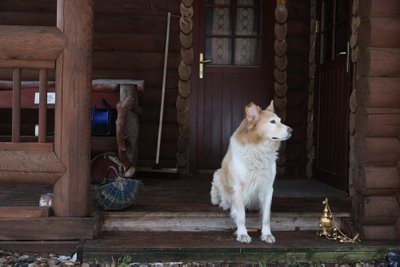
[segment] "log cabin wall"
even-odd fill
[[[94,0],[95,13],[93,55],[93,79],[128,79],[145,80],[145,91],[140,97],[140,104],[144,111],[141,116],[141,121],[139,139],[139,165],[151,167],[155,160],[162,83],[167,12],[179,15],[180,0],[170,0],[166,1],[154,0],[121,0],[117,1],[101,0]],[[167,76],[164,121],[160,157],[160,167],[176,167],[176,148],[178,132],[175,105],[177,94],[178,74],[177,70],[180,61],[179,26],[179,19],[173,17],[171,21],[169,55]],[[56,0],[1,0],[0,5],[0,25],[28,25],[47,26],[56,24]],[[34,80],[39,75],[34,71],[24,70],[22,80]],[[12,76],[11,71],[0,71],[0,79],[11,80]],[[49,80],[54,80],[54,73],[49,73]]]
[[[400,2],[396,0],[389,0],[385,1],[375,0],[355,1],[353,7],[351,50],[352,61],[355,65],[355,81],[350,103],[351,110],[350,125],[350,178],[353,194],[353,206],[355,218],[364,235],[365,239],[400,239],[400,209],[399,204],[400,178],[399,174],[400,162],[400,144],[399,140],[400,126],[400,8]]]
[[[288,10],[287,28],[288,30],[286,39],[287,45],[287,56],[288,60],[287,73],[287,84],[288,88],[286,114],[286,123],[294,129],[294,136],[287,142],[286,149],[285,178],[306,178],[306,173],[307,155],[306,151],[307,135],[307,109],[308,87],[308,76],[309,68],[308,63],[310,27],[310,0],[298,0],[294,1],[286,1],[286,6]]]

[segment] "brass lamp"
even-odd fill
[[[324,206],[323,214],[320,218],[319,227],[319,231],[318,229],[317,233],[320,237],[324,237],[331,240],[337,240],[341,243],[355,243],[360,242],[359,234],[357,234],[352,238],[351,238],[346,235],[336,226],[335,222],[334,217],[330,209],[327,198],[325,198],[325,199],[322,203]]]

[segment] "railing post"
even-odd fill
[[[44,143],[46,142],[47,120],[47,69],[40,69],[39,76],[39,131],[38,142],[40,143]]]
[[[57,26],[64,34],[68,41],[67,45],[57,60],[56,67],[56,91],[57,103],[55,113],[55,152],[66,168],[66,172],[54,186],[54,195],[53,208],[56,216],[85,217],[90,215],[90,197],[89,193],[90,177],[90,154],[91,126],[90,122],[91,108],[91,81],[92,59],[93,17],[93,0],[57,0]]]
[[[16,67],[13,71],[13,89],[12,110],[12,142],[20,142],[21,112],[21,69]]]

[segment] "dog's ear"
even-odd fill
[[[273,101],[272,99],[269,105],[266,109],[267,111],[274,112],[274,106]]]
[[[246,106],[245,109],[246,114],[246,118],[248,122],[255,122],[259,120],[260,116],[261,109],[256,105],[252,102]]]

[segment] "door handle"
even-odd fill
[[[202,79],[204,78],[204,64],[211,63],[212,61],[212,59],[204,59],[204,54],[202,53],[200,53],[199,58],[199,78]]]

